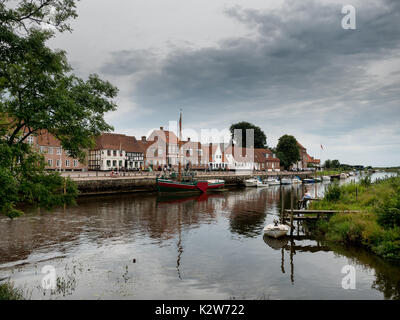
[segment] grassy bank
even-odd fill
[[[13,284],[9,282],[4,282],[6,283],[0,283],[0,300],[23,300],[24,298],[22,290],[15,288]]]
[[[317,176],[326,176],[337,175],[343,172],[345,172],[344,170],[336,169],[332,169],[328,170],[318,171],[316,173]]]
[[[333,210],[360,210],[360,213],[342,214],[336,214],[327,221],[322,220],[317,223],[317,232],[325,237],[326,240],[339,243],[363,246],[374,253],[387,259],[400,260],[400,176],[395,176],[372,184],[368,177],[357,184],[351,184],[339,186],[334,184],[329,187],[323,200],[311,204],[310,209]]]

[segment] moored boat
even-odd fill
[[[284,185],[289,185],[293,183],[292,179],[290,178],[282,178],[281,180],[281,184]]]
[[[204,193],[207,191],[208,187],[209,186],[207,181],[175,181],[171,179],[156,178],[156,186],[158,191],[161,192],[200,192]]]
[[[302,181],[297,175],[296,177],[292,179],[292,183],[295,184],[301,184],[302,182]]]
[[[323,181],[331,181],[331,177],[329,176],[324,176],[322,177]]]
[[[307,184],[314,183],[315,183],[315,180],[310,178],[305,178],[304,180],[303,178],[303,183]]]
[[[278,224],[278,220],[274,220],[274,223],[269,225],[265,226],[263,230],[265,235],[270,236],[268,237],[279,238],[285,236],[289,230],[289,227],[283,224]]]
[[[224,180],[214,179],[212,180],[207,180],[208,184],[208,189],[219,189],[224,188],[225,184],[225,182]]]
[[[266,180],[264,180],[264,184],[268,184],[268,186],[279,185],[281,184],[281,181],[279,179],[275,178],[270,178]]]

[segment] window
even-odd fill
[[[73,165],[74,167],[78,167],[78,160],[74,160],[73,163]]]
[[[120,160],[119,163],[119,167],[123,167],[122,160]]]
[[[33,136],[29,136],[27,139],[27,143],[31,145],[34,143],[34,139]]]
[[[56,167],[60,167],[60,163],[61,163],[59,159],[57,159],[56,162]]]
[[[53,160],[51,159],[49,159],[47,160],[48,166],[52,167],[53,163]]]
[[[61,148],[57,148],[56,151],[56,153],[57,155],[61,155]]]
[[[46,149],[44,146],[40,146],[40,151],[41,153],[45,153]]]
[[[107,160],[106,164],[107,162],[107,167],[110,167],[111,165],[111,160]]]
[[[114,157],[117,156],[117,151],[115,150],[113,150],[113,155]]]
[[[113,167],[116,167],[117,165],[117,161],[115,160],[113,160]]]
[[[66,160],[65,163],[66,167],[70,167],[70,160]]]
[[[107,150],[107,156],[111,156],[111,150]]]
[[[51,154],[53,154],[53,148],[51,147],[48,148],[48,153]]]

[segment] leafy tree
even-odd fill
[[[240,141],[234,141],[244,147],[246,147],[246,129],[253,129],[254,131],[254,148],[267,148],[267,138],[265,134],[261,129],[261,128],[255,125],[248,122],[237,122],[239,123],[232,124],[230,128],[230,131],[232,135],[232,140],[234,140],[235,139],[234,134],[234,130],[237,129],[241,129],[242,131],[242,140]]]
[[[276,148],[277,154],[277,156],[280,160],[281,165],[286,169],[286,170],[290,168],[291,165],[300,160],[300,152],[299,147],[297,143],[297,141],[294,136],[289,135],[285,135],[281,137],[280,137]]]
[[[331,165],[331,167],[336,169],[339,168],[340,168],[340,164],[339,160],[332,160]]]
[[[332,165],[331,160],[327,159],[324,164],[324,168],[328,169],[332,168]]]
[[[117,109],[113,99],[117,94],[117,89],[108,82],[102,80],[96,75],[90,75],[86,82],[73,74],[64,51],[49,49],[45,43],[55,35],[55,31],[72,31],[67,20],[76,17],[74,0],[21,0],[17,4],[8,5],[9,0],[1,0],[0,5],[0,178],[0,211],[13,218],[22,212],[14,208],[20,202],[36,203],[45,207],[72,202],[77,193],[76,187],[70,180],[66,180],[57,174],[46,172],[43,157],[26,144],[26,140],[29,136],[38,134],[42,130],[46,130],[59,139],[63,147],[73,157],[85,160],[86,150],[94,145],[94,136],[113,128],[104,121],[104,113]]]

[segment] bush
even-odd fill
[[[22,300],[24,299],[22,291],[20,289],[16,289],[12,283],[8,282],[1,284],[0,285],[0,300]]]
[[[340,199],[341,193],[341,189],[338,185],[334,184],[329,186],[327,191],[325,195],[325,199],[330,202],[336,202]]]
[[[385,228],[389,228],[400,227],[400,195],[398,194],[388,197],[377,210],[378,218],[377,220],[379,224]]]

